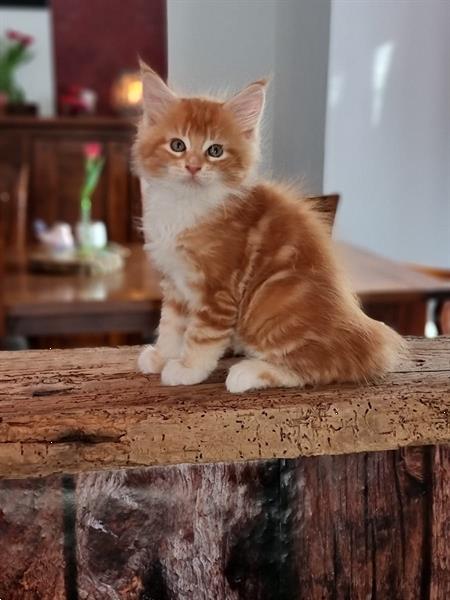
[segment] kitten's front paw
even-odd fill
[[[202,369],[194,369],[185,367],[180,359],[170,359],[162,371],[161,378],[161,382],[165,385],[173,386],[182,385],[193,385],[199,383],[207,378],[208,374]]]
[[[139,371],[145,374],[154,374],[161,373],[164,367],[165,361],[159,352],[155,347],[150,345],[144,348],[144,349],[140,354],[138,358],[138,365]]]

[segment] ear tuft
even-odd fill
[[[143,88],[143,103],[144,117],[148,124],[155,124],[160,117],[168,108],[171,103],[177,100],[177,96],[172,92],[166,84],[156,72],[139,57],[139,63]]]
[[[260,121],[264,106],[266,88],[268,83],[268,79],[262,79],[252,83],[245,88],[225,103],[224,107],[231,111],[238,122],[243,131],[247,135],[251,135],[258,126]]]

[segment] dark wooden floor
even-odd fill
[[[44,479],[0,481],[0,598],[4,600],[33,599],[214,600],[314,600],[318,599],[445,600],[450,597],[450,447],[423,447],[404,450],[235,464],[188,465],[93,473]]]

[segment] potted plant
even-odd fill
[[[80,193],[81,197],[80,208],[81,216],[80,221],[77,225],[77,236],[78,242],[82,250],[89,251],[95,248],[103,248],[107,242],[107,236],[105,224],[100,221],[92,221],[92,195],[96,188],[103,169],[105,160],[102,154],[102,149],[100,144],[96,142],[92,142],[84,145],[85,169],[85,175],[83,184]]]
[[[16,83],[16,70],[23,64],[31,60],[33,56],[30,47],[34,41],[31,36],[16,31],[10,30],[6,32],[6,39],[0,40],[0,95],[1,99],[0,104],[1,109],[9,114],[35,114],[37,110],[36,104],[29,104],[25,102],[25,95],[23,89]]]

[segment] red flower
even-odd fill
[[[26,47],[30,45],[34,42],[34,38],[33,37],[14,30],[8,30],[6,33],[6,37],[12,41],[18,42],[22,46]]]
[[[11,40],[16,41],[18,41],[20,38],[21,34],[18,32],[14,30],[7,30],[6,33],[6,37]]]
[[[95,159],[100,157],[102,149],[100,144],[97,142],[91,142],[84,145],[84,153],[87,159]]]

